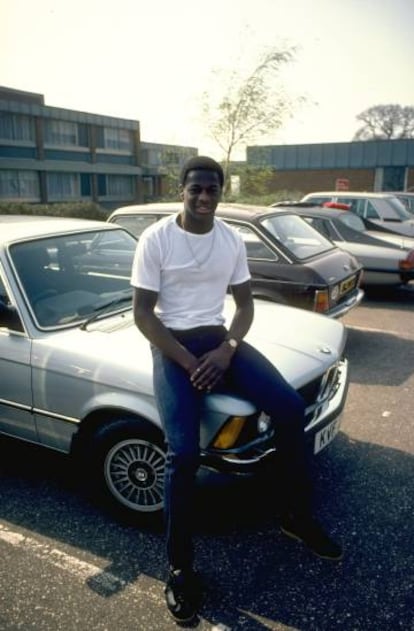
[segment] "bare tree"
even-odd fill
[[[363,123],[355,135],[353,140],[389,139],[414,138],[414,107],[389,104],[387,105],[379,105],[371,107],[359,114],[356,118]]]
[[[244,75],[238,70],[229,71],[218,81],[219,71],[215,69],[213,86],[221,86],[218,96],[213,89],[203,94],[203,117],[207,132],[223,152],[223,165],[227,183],[230,161],[235,149],[244,146],[277,129],[291,113],[293,108],[293,100],[285,93],[280,77],[281,70],[294,59],[295,48],[281,50],[273,48],[263,52],[253,65],[251,70]]]

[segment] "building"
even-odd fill
[[[143,167],[144,201],[148,201],[162,198],[167,196],[171,197],[177,190],[177,175],[180,171],[184,163],[190,158],[198,154],[197,148],[177,145],[170,145],[141,141],[141,162]]]
[[[291,190],[300,191],[304,194],[314,191],[342,189],[368,191],[404,190],[414,187],[414,139],[397,139],[393,140],[377,140],[342,143],[333,143],[297,145],[252,146],[247,148],[247,165],[275,169],[271,190]]]
[[[122,205],[156,199],[163,194],[168,173],[174,169],[178,170],[183,160],[190,155],[197,155],[197,148],[141,143],[140,134],[140,123],[136,121],[46,106],[43,95],[0,87],[0,201],[24,201],[32,203],[45,203],[79,201],[94,201],[107,210]]]

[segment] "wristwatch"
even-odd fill
[[[239,343],[235,338],[229,338],[225,340],[231,347],[231,348],[235,350],[238,347]]]

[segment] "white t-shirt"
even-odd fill
[[[224,323],[223,310],[224,300],[229,285],[236,285],[245,282],[250,278],[244,242],[238,233],[219,219],[215,217],[213,229],[207,234],[194,234],[183,230],[176,222],[177,215],[172,215],[162,219],[148,227],[141,235],[137,247],[132,268],[131,285],[159,293],[155,312],[166,327],[174,329],[183,330],[206,325],[219,325]]]

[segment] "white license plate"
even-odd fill
[[[314,454],[316,454],[326,447],[335,437],[339,430],[341,422],[341,418],[337,418],[315,434],[314,445]]]

